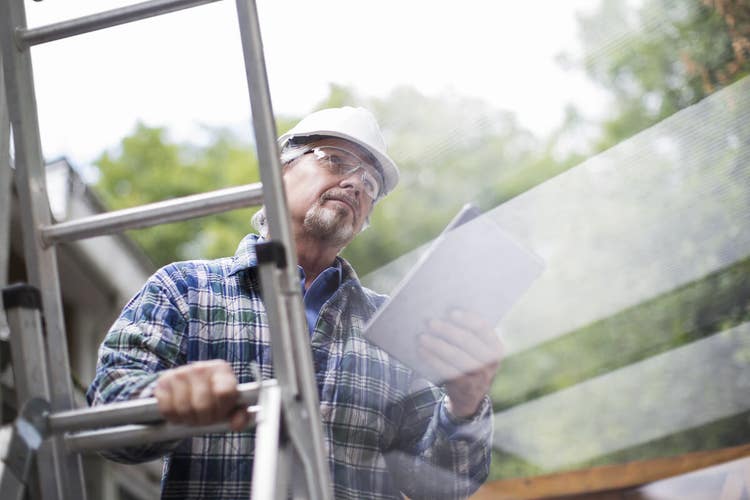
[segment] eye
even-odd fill
[[[329,167],[331,171],[337,175],[343,175],[350,171],[350,166],[344,157],[340,155],[333,153],[328,156]]]
[[[344,164],[344,159],[340,156],[335,153],[329,153],[328,158],[329,160],[333,165],[340,166]]]

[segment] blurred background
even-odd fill
[[[743,450],[730,457],[747,455],[750,435],[750,164],[750,5],[744,0],[591,0],[512,2],[376,1],[258,1],[273,103],[281,133],[313,109],[354,104],[374,111],[403,177],[399,188],[376,207],[371,226],[344,251],[367,285],[387,294],[464,203],[475,202],[486,216],[545,261],[546,271],[497,327],[509,350],[493,386],[495,449],[491,477],[501,492],[520,486],[512,481],[642,461],[647,464],[631,488],[648,482],[649,460],[676,458],[694,462],[697,453]],[[57,220],[73,217],[70,193],[85,192],[92,211],[117,209],[218,188],[259,181],[234,5],[223,2],[33,49],[43,149],[50,168],[51,204]],[[169,261],[232,255],[250,225],[253,208],[130,233],[119,243],[136,269],[127,279],[137,280]],[[91,379],[97,342],[133,287],[107,293],[110,312],[68,328],[81,387]],[[721,478],[641,490],[640,498],[747,498],[750,493],[750,465]],[[30,27],[92,12],[87,2],[27,3]],[[75,319],[80,274],[69,271],[67,303]],[[97,2],[97,10],[126,2]],[[123,485],[119,498],[137,494]]]

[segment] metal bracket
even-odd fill
[[[255,249],[257,258],[259,264],[274,263],[278,269],[285,269],[287,266],[286,254],[284,245],[277,241],[274,240],[256,244]]]

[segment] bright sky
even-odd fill
[[[546,133],[561,121],[566,104],[574,103],[594,117],[606,99],[579,71],[566,71],[554,60],[559,53],[579,53],[575,13],[590,11],[599,0],[541,0],[526,2],[391,0],[368,1],[326,0],[260,0],[258,4],[274,109],[278,114],[303,115],[327,95],[329,83],[349,85],[366,97],[381,97],[397,86],[410,85],[427,95],[455,94],[482,98],[495,107],[515,111],[521,123],[537,133]],[[107,148],[114,147],[139,119],[152,126],[167,126],[177,140],[201,140],[201,125],[240,127],[249,125],[249,107],[234,2],[225,1],[39,46],[32,50],[44,153],[49,159],[64,155],[83,168]],[[34,27],[132,3],[117,0],[47,2],[26,2],[28,25]]]

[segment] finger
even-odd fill
[[[175,416],[175,421],[182,423],[191,423],[193,420],[193,410],[191,402],[190,385],[186,379],[182,374],[177,374],[170,380],[170,384],[172,391],[172,400]]]
[[[196,371],[191,374],[188,382],[190,389],[190,402],[192,410],[192,418],[190,423],[198,425],[205,425],[215,421],[215,412],[216,402],[212,390],[210,377],[200,371]]]
[[[159,412],[166,420],[171,421],[177,418],[176,412],[174,406],[170,381],[169,376],[162,375],[159,379],[156,387],[154,391],[154,395],[156,398]]]
[[[464,373],[475,370],[487,363],[478,356],[483,355],[471,351],[463,346],[459,347],[441,337],[431,334],[424,334],[420,336],[420,345],[422,346],[446,363],[450,364]]]
[[[458,326],[473,332],[481,342],[485,343],[485,348],[490,349],[494,351],[499,349],[500,343],[500,338],[498,334],[491,324],[486,321],[482,316],[472,312],[464,310],[453,310],[450,315],[450,320]]]
[[[436,375],[445,380],[453,380],[462,377],[464,374],[454,366],[433,353],[424,347],[420,346],[419,351],[420,356],[424,359],[427,364]]]
[[[231,369],[222,369],[212,373],[210,377],[210,381],[212,389],[212,393],[215,401],[215,418],[220,419],[226,417],[235,406],[239,395],[236,378]]]
[[[439,369],[441,374],[449,379],[460,377],[474,370],[478,366],[478,362],[456,347],[437,338],[426,335],[420,336],[420,347],[423,353],[427,354],[426,358],[435,369]]]
[[[451,320],[455,321],[469,329],[477,331],[491,331],[492,327],[482,316],[472,311],[461,309],[455,309],[451,311],[449,316]]]
[[[231,413],[230,418],[230,428],[234,431],[239,431],[244,430],[247,426],[249,422],[250,418],[250,414],[246,408],[239,408]]]
[[[458,348],[479,362],[474,367],[497,357],[496,353],[490,348],[486,344],[478,333],[451,322],[439,320],[431,320],[429,324],[431,334]]]
[[[204,369],[212,372],[226,370],[231,371],[231,367],[229,363],[225,360],[221,359],[211,359],[213,360],[202,361],[194,364],[199,365]]]

